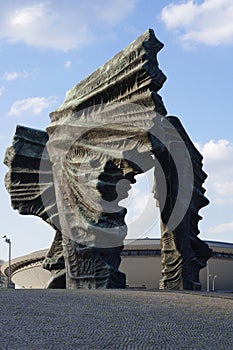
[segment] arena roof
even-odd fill
[[[17,271],[26,267],[33,266],[40,264],[43,260],[48,250],[49,249],[42,249],[16,258],[11,261],[11,273],[13,274]],[[124,251],[139,249],[137,250],[145,250],[150,249],[159,250],[161,249],[160,240],[159,238],[146,238],[144,239],[126,239],[124,242]],[[214,241],[205,241],[213,251],[215,257],[227,257],[233,259],[233,243],[222,242]],[[8,276],[8,262],[6,262],[1,266],[1,270],[4,275]]]

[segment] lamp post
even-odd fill
[[[213,278],[212,283],[212,290],[215,291],[215,280],[218,276],[216,274]]]
[[[210,278],[211,276],[209,267],[209,263],[207,261],[207,266],[206,270],[207,274],[207,292],[211,291],[210,290]]]
[[[9,256],[8,263],[9,261],[8,270],[8,289],[10,288],[11,282],[11,242],[10,237],[9,239],[6,235],[2,235],[2,238],[4,238],[6,243],[10,244],[9,245]]]

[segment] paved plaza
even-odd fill
[[[187,350],[196,349],[200,350],[204,349],[219,350],[227,349],[233,350],[233,294],[177,292],[122,290],[86,290],[0,290],[0,315],[1,319],[0,336],[0,350],[63,350],[75,349],[79,350],[128,349],[148,350],[153,349],[183,349]]]

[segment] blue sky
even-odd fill
[[[10,145],[17,124],[45,130],[49,123],[49,113],[62,103],[66,91],[83,79],[149,28],[153,28],[158,38],[165,46],[158,56],[160,67],[168,78],[160,92],[169,114],[178,116],[192,139],[204,156],[204,168],[209,176],[205,184],[211,204],[200,212],[204,219],[200,226],[202,239],[233,242],[233,123],[232,119],[233,101],[232,97],[233,83],[232,65],[233,59],[233,0],[177,1],[125,0],[88,0],[84,1],[64,0],[51,1],[13,0],[8,2],[0,0],[0,124],[1,161],[3,160],[6,147]],[[1,199],[0,205],[1,233],[9,236],[12,241],[12,256],[16,257],[49,246],[53,237],[53,230],[38,218],[20,216],[11,208],[9,196],[4,187],[4,178],[7,168],[0,163],[1,175],[0,189]],[[128,200],[129,207],[128,222],[131,222],[129,237],[159,237],[158,218],[154,205],[148,197],[151,188],[148,184],[148,177],[142,176],[134,188]],[[0,239],[0,258],[7,259],[7,248],[4,241]],[[142,211],[141,225],[135,225],[134,218],[138,211]],[[145,209],[145,201],[148,205]]]

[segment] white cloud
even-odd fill
[[[204,144],[199,143],[195,143],[196,146],[200,151],[204,157],[205,158],[205,162],[209,164],[207,165],[215,164],[215,162],[225,162],[232,158],[233,152],[233,145],[230,141],[223,139],[222,139],[215,141],[216,140],[211,140]]]
[[[219,140],[217,141],[211,140],[204,144],[195,144],[203,156],[204,168],[208,175],[208,178],[206,182],[206,186],[208,189],[209,193],[212,198],[212,202],[217,205],[220,205],[233,203],[233,181],[232,177],[233,171],[233,144],[227,140]]]
[[[3,94],[4,89],[5,90],[4,86],[0,86],[0,98]]]
[[[0,39],[4,39],[11,42],[22,42],[35,47],[49,48],[61,50],[67,50],[77,48],[89,44],[101,35],[106,35],[107,30],[113,27],[126,17],[133,10],[134,6],[135,0],[116,0],[111,2],[108,0],[100,0],[97,2],[90,0],[83,2],[78,2],[74,0],[70,0],[68,7],[66,2],[61,2],[57,7],[56,2],[50,1],[43,1],[39,2],[25,1],[26,5],[19,4],[19,1],[13,0],[9,3],[1,4],[0,25]]]
[[[193,0],[190,0],[179,3],[172,3],[162,9],[161,17],[168,30],[174,30],[184,44],[187,45],[199,43],[214,46],[225,44],[233,44],[233,0],[205,0],[200,3]]]
[[[64,65],[65,69],[69,69],[71,66],[72,62],[68,60],[69,61],[66,61]]]
[[[23,78],[24,79],[28,78],[29,74],[29,73],[25,71],[21,72],[17,72],[16,71],[12,72],[6,72],[4,73],[2,78],[7,81],[11,81]]]
[[[9,112],[8,113],[9,116],[19,116],[23,113],[25,112],[29,112],[35,115],[36,115],[40,114],[43,110],[52,107],[56,102],[56,98],[52,96],[51,96],[47,98],[43,97],[38,97],[28,98],[21,100],[15,101],[11,107]]]
[[[207,232],[211,234],[218,234],[228,232],[233,232],[233,220],[232,222],[226,223],[225,223],[211,227],[209,228]]]

